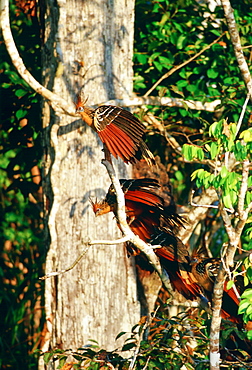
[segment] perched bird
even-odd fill
[[[154,246],[156,245],[158,246],[154,251],[158,257],[160,261],[161,266],[166,270],[169,276],[170,281],[174,289],[183,295],[187,299],[194,300],[198,298],[203,299],[202,290],[194,276],[191,271],[191,264],[190,266],[191,259],[187,248],[178,237],[176,237],[172,231],[166,228],[158,228],[152,238],[147,242]]]
[[[164,225],[168,227],[172,230],[176,227],[182,226],[184,221],[182,217],[177,214],[175,207],[171,204],[166,205],[163,198],[156,193],[160,186],[156,179],[148,178],[144,178],[142,179],[129,179],[131,180],[120,179],[120,183],[123,191],[124,192],[127,221],[134,233],[139,236],[142,240],[146,241],[151,238],[157,227]],[[93,210],[96,216],[97,216],[111,212],[113,212],[117,218],[117,204],[115,191],[113,185],[111,185],[104,199],[99,202],[92,202]]]
[[[101,140],[110,154],[111,154],[116,158],[120,157],[125,163],[135,163],[140,160],[141,156],[145,159],[149,166],[155,165],[155,160],[153,155],[143,140],[143,136],[145,131],[145,127],[133,114],[126,110],[119,107],[108,105],[104,105],[100,106],[96,109],[92,109],[85,106],[86,101],[83,101],[79,95],[78,97],[76,107],[76,112],[81,116],[82,120],[96,132],[97,132]]]
[[[211,303],[212,301],[212,297],[215,280],[218,274],[219,268],[221,262],[221,258],[194,258],[191,262],[192,269],[192,273],[198,283],[203,289],[206,296]],[[238,315],[238,308],[240,300],[233,288],[227,290],[227,280],[224,284],[223,296],[221,314],[222,318],[227,319],[237,324],[241,324],[242,320],[241,315]],[[243,279],[241,276],[237,276],[236,283],[237,290],[240,294],[244,288],[242,288],[243,284]]]
[[[125,198],[125,205],[128,224],[133,232],[146,242],[154,246],[159,245],[153,250],[159,258],[161,266],[166,270],[169,276],[172,286],[186,298],[192,300],[202,296],[201,289],[191,273],[190,259],[188,251],[186,247],[179,238],[174,235],[174,228],[178,227],[183,225],[183,219],[174,211],[174,207],[165,206],[165,203],[162,197],[155,192],[159,188],[159,184],[157,180],[149,178],[133,180],[135,179],[127,180],[121,179],[120,182]],[[100,202],[92,202],[93,209],[96,216],[111,212],[117,217],[117,205],[115,191],[111,185],[105,198]],[[136,264],[146,273],[153,273],[153,268],[148,262],[145,256],[135,247],[131,243],[127,243],[127,250],[129,254],[137,256]]]

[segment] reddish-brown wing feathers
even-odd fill
[[[202,292],[194,277],[191,272],[191,268],[189,263],[190,259],[188,251],[186,247],[179,238],[176,237],[171,231],[164,228],[156,230],[156,233],[149,242],[149,243],[153,245],[158,245],[162,247],[155,249],[155,254],[159,257],[161,265],[167,272],[174,289],[181,293],[186,299],[194,300],[202,296]]]
[[[138,149],[137,146],[129,136],[123,131],[119,129],[116,125],[112,123],[103,130],[98,132],[98,134],[103,143],[105,143],[110,153],[116,158],[120,157],[125,163],[135,163],[135,159],[134,157]]]
[[[157,180],[149,178],[142,179],[131,179],[129,180],[121,179],[120,182],[125,198],[125,203],[128,222],[134,233],[144,240],[150,239],[156,228],[160,226],[163,223],[172,229],[176,226],[182,225],[183,220],[180,216],[173,212],[169,212],[169,207],[165,207],[163,198],[159,196],[156,192],[159,188],[159,184]],[[104,200],[100,202],[92,203],[94,212],[99,215],[112,211],[116,214],[116,196],[113,187],[111,185]]]
[[[157,244],[163,246],[160,248],[156,248],[155,253],[159,258],[162,266],[168,272],[172,285],[182,294],[188,299],[195,299],[201,295],[201,289],[195,282],[194,278],[190,271],[189,257],[187,249],[181,241],[173,235],[172,231],[167,229],[161,228],[161,221],[163,218],[169,225],[169,218],[172,218],[172,215],[167,216],[163,199],[154,192],[159,188],[158,181],[153,179],[147,179],[127,180],[121,179],[120,182],[124,193],[127,217],[128,223],[135,234],[139,236],[142,240],[147,241],[153,245]],[[110,205],[110,210],[113,210],[116,216],[116,195],[111,185],[103,203]],[[128,248],[129,253],[139,254],[138,250],[130,245]]]
[[[79,113],[83,120],[97,132],[101,140],[106,146],[109,152],[116,158],[120,157],[125,163],[136,163],[142,156],[150,166],[155,165],[155,161],[154,157],[143,140],[143,137],[145,129],[144,125],[132,114],[128,111],[119,107],[103,105],[94,110],[86,107],[79,96],[76,105],[76,112]]]

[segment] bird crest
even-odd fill
[[[109,212],[110,211],[110,207],[108,203],[104,199],[100,201],[97,200],[97,197],[94,202],[90,197],[89,200],[92,206],[93,211],[95,215],[96,216],[104,214]]]
[[[76,112],[77,113],[84,111],[85,105],[88,99],[88,97],[85,99],[84,99],[82,91],[81,93],[77,95],[77,100],[75,104]]]

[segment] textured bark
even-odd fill
[[[192,230],[194,230],[197,226],[200,220],[202,220],[207,212],[210,211],[208,207],[216,201],[218,200],[218,197],[216,192],[214,188],[209,188],[206,192],[201,195],[201,196],[194,199],[194,202],[196,202],[198,206],[191,209],[189,213],[187,214],[187,218],[188,224],[185,224],[185,227],[180,229],[178,233],[179,239],[180,237],[183,242],[183,243],[187,243],[192,234]]]
[[[48,0],[45,12],[45,43],[43,49],[43,72],[45,85],[73,105],[76,94],[82,86],[90,105],[99,104],[109,99],[128,97],[132,90],[133,15],[133,1],[102,1],[97,2],[68,0],[55,3]],[[48,237],[50,245],[46,261],[46,273],[67,268],[84,249],[83,242],[89,239],[110,239],[119,236],[115,223],[110,214],[96,220],[89,204],[89,196],[95,196],[99,198],[105,194],[110,182],[105,168],[101,165],[102,153],[102,146],[96,134],[80,120],[64,115],[55,114],[47,104],[43,110],[46,154],[44,184],[48,205]],[[126,255],[122,245],[110,246],[90,246],[85,256],[73,270],[59,277],[46,280],[46,311],[47,325],[50,336],[43,349],[57,346],[65,349],[69,348],[76,349],[88,343],[89,338],[110,350],[118,345],[114,340],[119,331],[130,331],[132,326],[139,320],[140,308],[137,296],[134,267]],[[120,177],[127,176],[125,165],[120,163]]]

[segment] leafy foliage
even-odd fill
[[[1,154],[0,166],[1,176],[1,227],[0,231],[2,248],[0,267],[2,285],[0,306],[4,319],[1,326],[0,344],[1,352],[0,366],[31,369],[36,367],[36,360],[31,360],[28,356],[37,346],[41,327],[34,325],[34,321],[40,321],[43,302],[43,286],[38,281],[42,268],[43,255],[41,237],[42,230],[39,203],[33,203],[27,198],[31,195],[37,197],[40,184],[33,181],[32,168],[40,166],[41,150],[40,134],[39,99],[19,76],[10,62],[2,42],[0,46],[1,94]],[[166,165],[174,187],[175,196],[182,205],[186,202],[191,183],[188,173],[193,173],[192,179],[197,188],[214,186],[220,192],[224,206],[233,210],[237,205],[241,181],[241,162],[251,155],[252,130],[247,128],[251,119],[251,110],[247,109],[241,133],[237,136],[235,124],[238,120],[244,100],[244,85],[235,60],[227,32],[214,45],[191,62],[180,68],[159,84],[152,94],[156,95],[196,100],[203,102],[221,99],[219,109],[215,113],[190,110],[185,103],[181,108],[146,107],[161,121],[164,132],[152,127],[149,131],[148,141],[152,149]],[[136,17],[134,66],[135,70],[134,86],[138,94],[145,94],[159,78],[174,67],[184,62],[222,35],[226,29],[222,9],[218,6],[213,13],[203,4],[190,0],[173,2],[168,0],[151,1],[136,0]],[[143,336],[135,364],[138,370],[148,365],[148,369],[168,369],[171,363],[176,363],[179,368],[182,364],[192,370],[192,359],[197,365],[198,370],[205,368],[207,359],[204,355],[208,341],[208,320],[194,319],[192,323],[195,327],[197,347],[193,355],[189,355],[186,346],[188,338],[188,327],[180,317],[170,320],[163,318],[156,323],[157,332],[151,339]],[[12,4],[11,9],[14,36],[25,63],[36,78],[40,80],[40,25],[36,17],[27,16]],[[63,367],[70,352],[74,359],[73,369],[84,365],[90,369],[111,368],[110,364],[119,369],[128,369],[131,360],[124,359],[117,351],[107,352],[94,344],[75,352],[57,349],[43,355],[46,364],[55,359],[59,359],[59,368]],[[249,0],[233,4],[244,48],[245,57],[250,61],[250,49],[245,47],[252,44],[252,14]],[[208,215],[205,224],[206,232],[210,233],[210,246],[214,255],[218,255],[220,247],[227,237],[218,212],[213,210]],[[123,348],[123,352],[136,350],[143,331],[143,324],[134,328]],[[245,321],[251,320],[251,291],[246,291],[242,297],[240,312],[244,314]],[[241,240],[243,249],[250,250],[252,230],[249,221]],[[181,153],[176,152],[167,143],[170,135],[175,137],[179,146],[183,145],[183,155],[190,163],[181,162]],[[232,152],[238,164],[234,171],[230,171],[225,164],[225,152]],[[251,278],[250,262],[246,259],[244,265],[247,271],[246,284]],[[246,205],[252,201],[250,189],[246,196]],[[250,175],[249,188],[252,181]]]
[[[71,354],[73,360],[70,364],[70,368],[75,369],[80,369],[84,367],[94,370],[99,369],[109,369],[114,368],[122,370],[132,368],[139,370],[144,368],[153,369],[179,369],[184,365],[186,369],[194,369],[194,360],[197,363],[208,361],[206,356],[207,344],[206,329],[203,325],[203,319],[193,320],[193,328],[188,326],[188,320],[190,320],[187,315],[183,314],[179,317],[174,317],[168,320],[166,317],[152,318],[149,323],[142,318],[142,323],[134,326],[131,333],[127,333],[123,332],[118,335],[117,339],[123,335],[127,337],[123,347],[110,352],[99,348],[98,344],[91,344],[75,352],[68,350],[64,351],[59,349],[42,354],[46,365],[52,362],[59,361],[58,368],[62,369]],[[197,353],[195,359],[190,352],[190,342],[194,342],[193,334],[197,340]],[[198,370],[203,368],[197,366]],[[194,334],[190,331],[194,329]]]
[[[174,67],[182,64],[222,35],[220,39],[211,48],[206,50],[194,60],[173,72],[170,76],[162,81],[151,94],[156,95],[205,102],[220,99],[219,111],[214,114],[205,111],[193,111],[188,108],[185,103],[183,108],[147,107],[151,112],[160,119],[167,132],[177,138],[180,143],[190,143],[200,139],[213,120],[223,118],[233,122],[237,122],[244,99],[244,84],[239,72],[228,33],[223,34],[226,30],[226,25],[221,7],[217,6],[212,13],[203,2],[196,2],[191,0],[172,2],[167,0],[150,2],[137,0],[136,15],[134,67],[135,71],[135,89],[140,95],[144,95],[162,76]],[[241,32],[245,55],[249,64],[249,50],[245,46],[251,44],[251,35],[246,34],[251,22],[251,9],[248,1],[243,1],[242,4],[233,4],[237,11],[235,15]],[[149,138],[151,149],[161,156],[162,161],[172,162],[175,154],[167,148],[157,151],[160,146],[160,132],[156,129],[152,130],[153,135]],[[245,121],[249,118],[249,109],[246,114]],[[187,173],[186,169],[182,167],[183,173]]]
[[[8,56],[3,41],[0,45],[1,97],[0,165],[1,199],[1,216],[0,233],[1,245],[0,266],[1,280],[0,309],[2,318],[0,332],[0,368],[32,369],[37,367],[37,358],[30,354],[40,343],[43,320],[43,285],[37,278],[42,275],[42,262],[45,256],[42,246],[42,238],[43,228],[41,214],[41,201],[38,191],[40,187],[39,172],[39,164],[42,152],[39,134],[41,130],[40,119],[39,99],[25,82],[18,75]],[[38,79],[40,75],[39,26],[36,18],[27,17],[23,12],[18,12],[16,5],[11,4],[12,28],[15,38],[25,62]]]

